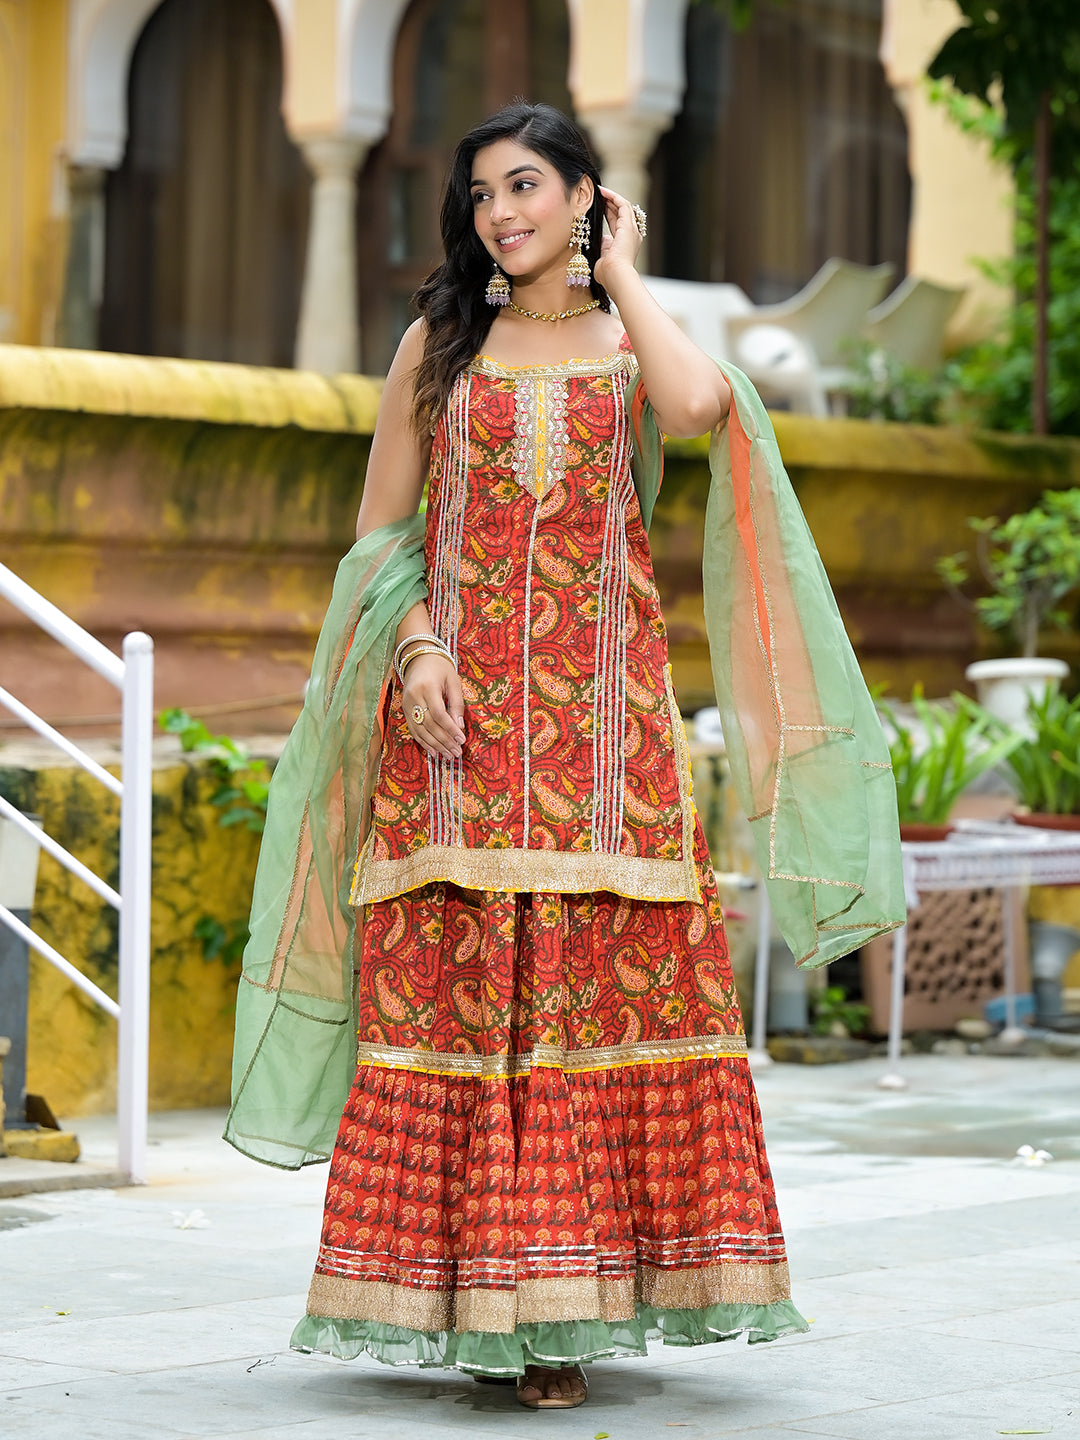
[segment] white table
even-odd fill
[[[1002,890],[1006,1025],[1003,1038],[1017,1040],[1024,1034],[1016,1024],[1015,915],[1007,892],[1032,885],[1080,885],[1080,832],[1039,829],[1008,822],[960,820],[950,837],[940,842],[901,843],[907,910],[917,907],[920,893],[983,886]],[[908,1084],[900,1072],[906,952],[906,925],[894,932],[891,982],[887,1072],[877,1083],[883,1089],[902,1089]],[[766,1047],[770,926],[768,903],[763,893],[755,973],[755,999],[751,1059],[768,1064]]]

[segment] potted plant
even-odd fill
[[[1025,728],[1028,700],[1043,695],[1069,673],[1065,661],[1036,656],[1040,628],[1049,623],[1065,630],[1071,619],[1062,602],[1080,588],[1080,489],[1045,492],[1037,505],[1002,522],[996,517],[968,519],[969,526],[976,533],[976,564],[993,592],[974,601],[975,612],[990,629],[1012,631],[1020,649],[1020,657],[977,661],[965,673],[976,684],[980,702],[998,718],[1021,729]],[[962,589],[971,572],[967,551],[939,559],[936,571],[957,597],[965,600]]]
[[[954,693],[951,706],[926,700],[919,685],[913,691],[911,702],[917,724],[905,724],[890,704],[877,700],[884,720],[896,786],[901,835],[904,840],[927,841],[943,839],[949,830],[949,816],[959,796],[979,777],[1006,759],[1020,744],[1023,737],[1002,725],[996,735],[994,717],[963,695]]]
[[[1080,829],[1080,695],[1072,699],[1057,691],[1050,691],[1028,705],[1026,730],[1007,757],[1021,807],[1013,816],[1018,822],[1043,828]],[[1010,727],[995,719],[991,731],[1001,739],[1010,733]]]

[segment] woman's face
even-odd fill
[[[557,267],[565,267],[571,225],[575,216],[587,210],[593,198],[592,182],[586,175],[567,193],[562,177],[550,162],[516,141],[507,138],[477,152],[473,162],[471,187],[476,231],[487,250],[509,276],[534,279]]]

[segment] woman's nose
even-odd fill
[[[498,226],[506,223],[513,218],[515,212],[510,196],[502,196],[496,195],[493,199],[490,213],[492,222]]]

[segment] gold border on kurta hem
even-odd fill
[[[579,1320],[623,1321],[635,1318],[635,1299],[656,1309],[706,1309],[719,1304],[765,1305],[791,1300],[788,1263],[739,1262],[717,1266],[663,1270],[641,1265],[636,1275],[609,1279],[586,1276],[520,1280],[514,1289],[475,1287],[456,1291],[426,1290],[389,1282],[356,1280],[316,1273],[309,1291],[307,1313],[318,1317],[374,1322],[427,1332],[512,1333],[521,1324]]]
[[[677,1038],[669,1041],[645,1041],[627,1045],[578,1049],[539,1045],[527,1052],[482,1055],[429,1051],[412,1047],[390,1047],[361,1042],[357,1046],[357,1063],[379,1068],[412,1070],[425,1073],[491,1079],[529,1074],[533,1068],[555,1068],[567,1073],[581,1073],[648,1064],[681,1063],[694,1060],[744,1058],[748,1052],[745,1034]]]
[[[616,855],[587,851],[565,851],[519,848],[468,848],[461,846],[427,845],[399,859],[375,860],[368,845],[357,862],[350,899],[354,906],[392,899],[427,884],[450,883],[460,888],[501,893],[555,893],[590,894],[604,891],[642,902],[701,902],[692,848],[692,828],[688,840],[684,816],[684,854],[678,859]]]

